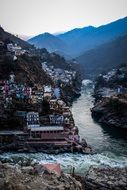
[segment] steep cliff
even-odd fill
[[[95,95],[95,104],[93,108],[92,109],[92,116],[98,121],[103,124],[105,124],[109,126],[125,128],[127,129],[127,87],[126,83],[127,75],[127,66],[125,63],[124,65],[120,65],[117,69],[112,70],[106,74],[104,75],[99,76],[96,81],[95,90],[94,97]]]

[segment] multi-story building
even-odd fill
[[[27,129],[37,128],[40,127],[39,117],[39,113],[37,112],[28,112],[26,117],[27,123]]]

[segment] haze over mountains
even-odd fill
[[[35,47],[40,48],[45,48],[50,52],[54,52],[59,50],[63,52],[65,52],[67,47],[66,48],[66,44],[60,39],[53,35],[49,33],[43,33],[45,34],[41,34],[32,38],[28,40],[28,42],[35,45]]]
[[[43,47],[47,48],[48,51],[53,52],[55,51],[60,52],[66,55],[66,54],[73,58],[77,57],[82,54],[86,51],[94,48],[104,43],[106,43],[114,39],[127,33],[127,17],[123,18],[109,24],[102,26],[95,28],[97,27],[90,26],[82,28],[77,28],[67,32],[55,36],[48,33],[41,34],[32,38],[27,41],[32,44],[39,48]]]
[[[112,41],[108,43],[103,44],[93,49],[86,52],[80,56],[76,58],[77,62],[79,62],[82,69],[82,74],[84,77],[91,78],[94,76],[96,76],[101,73],[104,72],[105,72],[121,64],[126,63],[127,63],[127,33],[126,35],[119,37]]]
[[[32,38],[26,42],[9,33],[5,31],[0,26],[0,38],[3,39],[10,38],[14,42],[20,44],[20,46],[26,49],[33,48],[32,44],[38,48],[46,48],[50,53],[54,52],[63,56],[67,59],[71,59],[74,58],[80,65],[82,73],[82,76],[86,78],[95,76],[106,70],[111,69],[116,66],[122,63],[127,63],[127,17],[125,17],[109,24],[96,28],[92,26],[81,28],[74,29],[70,31],[66,32],[62,34],[53,35],[48,33],[41,34]]]

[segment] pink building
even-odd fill
[[[42,127],[38,127],[32,128],[30,130],[30,137],[32,138],[36,138],[34,139],[38,138],[42,140],[59,140],[57,139],[62,140],[66,139],[65,138],[64,128],[61,126],[40,126]]]

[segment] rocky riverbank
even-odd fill
[[[112,168],[104,166],[105,167],[95,167],[95,166],[90,168],[85,177],[77,176],[74,177],[81,182],[83,189],[84,190],[127,190],[127,168]]]
[[[26,165],[28,166],[11,165],[7,163],[4,163],[0,162],[0,189],[3,190],[27,190],[31,189],[38,190],[44,189],[43,190],[76,190],[96,190],[94,189],[103,190],[126,190],[127,188],[127,168],[112,168],[104,166],[105,167],[91,167],[85,176],[83,177],[73,174],[73,178],[70,174],[66,174],[58,168],[56,170],[48,169],[43,165],[36,164]]]
[[[99,167],[92,167],[88,172],[85,178],[85,186],[87,190],[96,190],[94,189],[103,190],[126,190],[127,188],[127,168],[117,168],[103,167],[97,168]]]
[[[66,190],[82,190],[82,186],[80,182],[76,180],[68,174],[64,174],[63,171],[60,176],[56,173],[43,168],[43,167],[32,166],[22,167],[10,165],[7,163],[2,164],[0,161],[0,189],[3,190],[48,190]]]
[[[93,118],[95,118],[99,123],[110,126],[115,127],[119,127],[127,129],[127,112],[126,110],[127,106],[127,102],[124,97],[114,96],[107,98],[103,98],[101,101],[97,102],[93,108],[91,109]]]

